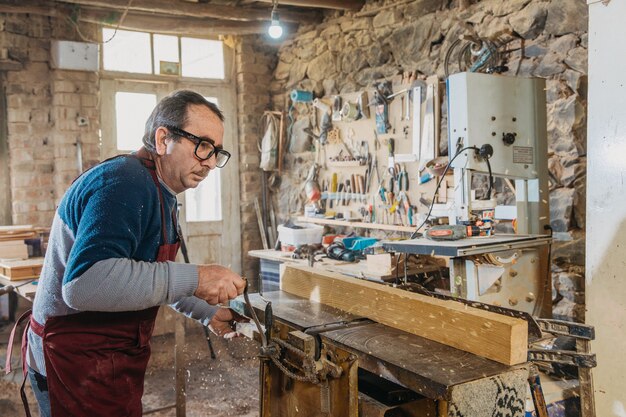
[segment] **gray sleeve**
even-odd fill
[[[198,285],[197,265],[171,262],[145,262],[122,258],[113,258],[97,262],[82,275],[63,285],[62,292],[64,301],[72,308],[82,311],[136,311],[159,305],[175,303],[186,297],[192,296]]]
[[[206,301],[194,296],[186,297],[177,302],[172,304],[171,307],[188,317],[199,321],[202,325],[207,326],[215,313],[220,307],[218,306],[211,306]]]

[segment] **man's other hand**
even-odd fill
[[[210,321],[208,328],[216,335],[228,339],[239,336],[239,335],[235,330],[235,326],[236,322],[245,322],[249,321],[247,318],[239,314],[232,309],[223,307],[224,308],[219,308]]]
[[[218,265],[198,265],[198,286],[194,294],[197,297],[203,299],[212,305],[223,304],[243,293],[245,286],[245,280],[233,271],[225,267]]]

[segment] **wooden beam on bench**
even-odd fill
[[[442,300],[376,283],[314,268],[283,265],[281,269],[281,290],[297,296],[337,308],[356,315],[367,317],[379,323],[423,337],[428,339],[508,365],[520,364],[527,361],[528,328],[526,321],[471,307],[455,301]]]

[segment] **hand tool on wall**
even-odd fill
[[[397,176],[398,172],[396,166],[397,165],[393,165],[388,168],[388,172],[390,176],[388,184],[387,189],[389,192],[393,192],[395,187],[394,185],[397,181]]]
[[[362,175],[358,175],[359,189],[361,196],[361,200],[363,201],[365,200],[366,192],[367,194],[365,187],[365,180],[363,176]]]
[[[375,106],[376,121],[376,132],[383,134],[387,133],[391,126],[390,126],[388,118],[388,108],[389,100],[393,98],[393,95],[391,91],[391,81],[385,81],[375,85],[374,97],[370,105]]]
[[[404,164],[402,164],[398,174],[398,190],[401,191],[408,191],[409,187],[409,178]],[[397,164],[396,164],[397,169],[401,165]]]
[[[357,189],[356,184],[355,174],[352,174],[350,178],[350,184],[351,192],[354,193],[358,193]]]
[[[337,188],[338,184],[338,177],[337,173],[333,173],[332,175],[331,184],[330,191],[331,189],[331,195],[329,204],[329,208],[333,207],[334,200],[336,199]]]
[[[428,182],[429,181],[434,177],[430,172],[426,172],[419,177],[419,184],[423,184]]]
[[[337,95],[333,97],[332,112],[332,121],[341,121],[342,99],[340,98],[342,97]]]
[[[357,104],[359,113],[359,115],[358,119],[365,118],[365,119],[369,119],[370,115],[369,107],[368,96],[366,91],[362,91],[359,95],[357,100]]]
[[[337,191],[338,195],[337,196],[337,201],[336,205],[338,206],[341,205],[345,205],[345,198],[343,194],[344,186],[343,182],[339,183]]]
[[[421,137],[420,162],[420,172],[427,162],[435,158],[438,146],[437,139],[438,135],[437,128],[437,123],[439,100],[439,95],[438,91],[439,83],[437,76],[428,77],[426,89],[426,105],[423,123],[423,128]]]
[[[348,178],[345,182],[345,188],[344,188],[346,192],[346,199],[344,203],[344,205],[349,205],[350,203],[352,190],[349,179]]]
[[[316,202],[320,200],[321,196],[321,192],[320,187],[317,181],[317,177],[319,166],[318,164],[314,163],[311,168],[308,174],[305,184],[305,193],[308,201],[312,202]]]
[[[388,166],[391,167],[395,165],[395,155],[394,157],[395,151],[395,141],[393,138],[389,138],[387,143],[388,147]]]

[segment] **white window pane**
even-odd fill
[[[152,73],[151,56],[150,37],[148,33],[137,32],[118,30],[112,40],[103,44],[103,65],[105,70],[120,71],[138,73]],[[103,40],[106,41],[112,37],[115,32],[114,30],[103,28]]]
[[[186,222],[214,221],[218,221],[222,220],[221,202],[221,192],[220,169],[216,168],[210,172],[207,178],[203,181],[194,189],[189,189],[185,191],[186,213]]]
[[[186,77],[211,78],[214,79],[224,79],[224,62],[223,45],[221,41],[207,40],[181,37],[182,59],[182,75]]]
[[[180,75],[176,65],[171,65],[168,63],[179,63],[178,42],[178,37],[174,36],[155,34],[153,38],[154,52],[154,66],[156,74],[173,75]],[[165,64],[161,65],[163,61]]]
[[[157,103],[157,98],[155,94],[121,92],[117,92],[115,97],[116,117],[116,125],[117,149],[121,151],[130,151],[139,149],[142,145],[142,139],[145,128],[145,123]]]
[[[213,221],[218,221],[222,220],[221,203],[221,180],[220,169],[218,168],[211,171],[207,178],[200,183],[198,187],[194,189],[190,189],[185,192],[186,204],[186,218],[187,222]],[[217,97],[205,97],[206,100],[219,106]]]

